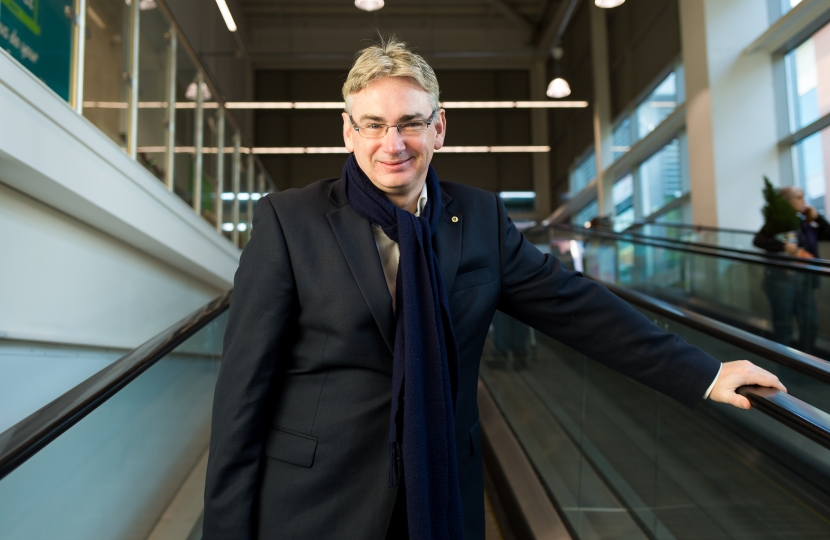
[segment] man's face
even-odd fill
[[[796,212],[804,212],[806,208],[806,203],[803,190],[797,189],[794,193],[792,198],[790,199],[790,203]]]
[[[412,120],[428,120],[433,112],[427,92],[412,79],[401,77],[386,77],[376,81],[359,92],[352,95],[351,116],[357,126],[369,124],[387,124],[391,126],[383,137],[374,139],[362,137],[354,128],[348,114],[343,112],[343,131],[346,148],[354,153],[359,166],[376,187],[390,195],[405,195],[421,189],[434,151],[442,148],[445,135],[446,123],[443,109],[437,112],[432,123],[423,133],[416,135],[401,135],[393,125]]]

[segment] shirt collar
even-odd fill
[[[422,211],[423,211],[427,203],[428,198],[426,182],[425,182],[422,189],[418,202],[416,211],[414,215],[419,218]]]

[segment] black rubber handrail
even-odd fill
[[[678,223],[659,223],[652,221],[646,221],[644,222],[636,222],[632,224],[630,228],[637,228],[652,225],[672,228],[677,228],[697,230],[702,230],[712,232],[721,232],[733,234],[739,234],[752,235],[757,234],[753,231],[740,229],[723,228],[701,225]]]
[[[738,389],[738,393],[746,397],[755,408],[814,441],[826,448],[830,449],[830,414],[777,389],[754,386],[745,386]]]
[[[629,242],[653,247],[685,252],[703,256],[714,257],[740,261],[745,263],[763,265],[830,277],[830,261],[819,259],[795,259],[758,252],[750,252],[733,248],[728,248],[712,245],[688,242],[675,239],[657,239],[641,235],[603,230],[579,228],[567,225],[552,224],[545,226],[541,226],[528,230],[526,234],[542,231],[547,228],[609,240]]]
[[[137,377],[205,326],[228,308],[232,290],[224,294],[119,359],[34,413],[0,434],[0,479],[5,477],[44,447],[89,414]]]
[[[721,322],[641,293],[612,284],[596,280],[601,283],[616,295],[629,303],[678,322],[684,325],[758,355],[771,361],[809,376],[824,383],[830,384],[830,362],[780,344]]]

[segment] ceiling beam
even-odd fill
[[[537,30],[534,41],[536,48],[540,50],[549,50],[557,44],[561,39],[580,0],[560,0],[559,5],[553,17],[542,27]]]
[[[504,0],[484,0],[496,9],[514,24],[529,34],[533,31],[533,26],[523,16]]]

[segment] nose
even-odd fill
[[[402,153],[406,147],[404,138],[398,131],[396,127],[391,126],[385,135],[382,140],[382,151],[389,155],[396,155]]]

